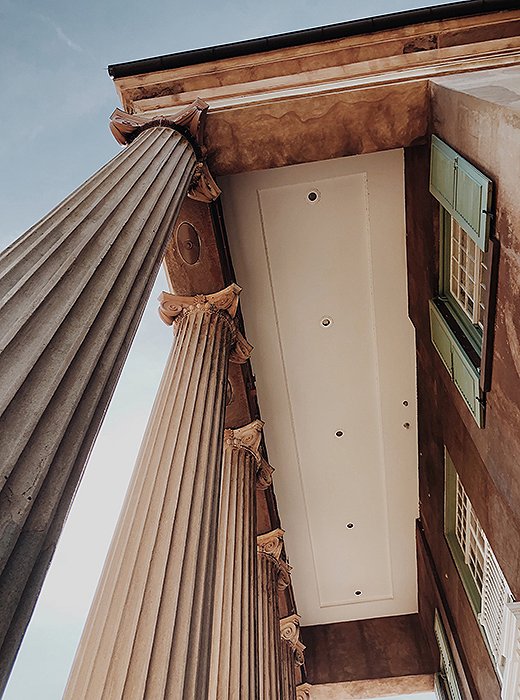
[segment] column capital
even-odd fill
[[[310,683],[305,683],[300,685],[296,689],[296,700],[311,700],[311,691],[312,687]]]
[[[278,528],[270,532],[263,534],[257,536],[257,547],[258,553],[270,556],[279,561],[282,552],[284,529]]]
[[[172,129],[182,135],[191,145],[198,161],[188,193],[189,198],[208,203],[217,199],[221,192],[205,163],[206,151],[203,141],[205,120],[209,105],[198,97],[194,102],[184,108],[174,115],[149,118],[129,114],[119,109],[115,109],[110,118],[110,130],[117,141],[122,145],[127,145],[137,138],[145,130],[157,127]]]
[[[262,456],[257,472],[257,476],[256,485],[257,489],[262,490],[266,490],[272,483],[272,476],[274,469]]]
[[[294,614],[281,619],[280,620],[280,631],[282,639],[286,641],[294,648],[296,644],[299,640],[300,618],[299,614]]]
[[[263,421],[257,419],[250,423],[240,428],[234,429],[226,429],[224,432],[224,445],[225,449],[246,449],[253,455],[258,464],[262,460],[259,450],[262,434],[262,429],[264,425]]]
[[[229,319],[235,319],[241,287],[233,283],[226,288],[215,293],[206,295],[184,296],[175,295],[167,292],[162,292],[158,299],[160,303],[159,312],[160,317],[167,325],[171,325],[190,313],[198,310],[213,313],[227,312]],[[233,347],[230,354],[230,361],[235,363],[242,364],[248,360],[253,348],[239,331],[235,324],[233,324]]]

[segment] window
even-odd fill
[[[492,183],[489,179],[441,140],[433,135],[431,154],[430,191],[440,204],[440,273],[438,294],[430,305],[430,317],[432,341],[459,391],[480,427],[484,426],[484,392],[489,389],[492,318],[497,245],[490,235]]]
[[[510,639],[510,605],[513,601],[513,596],[474,510],[452,461],[446,450],[445,455],[445,535],[456,565],[471,603],[479,622],[489,651],[500,679],[504,678],[508,663],[515,656]]]

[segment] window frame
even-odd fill
[[[432,135],[430,166],[430,192],[439,201],[439,275],[437,292],[430,302],[430,324],[432,341],[458,390],[480,428],[484,427],[485,403],[485,392],[489,391],[491,384],[492,355],[498,271],[498,241],[492,236],[491,227],[492,214],[491,207],[493,184],[490,179],[453,149],[436,136]],[[467,316],[450,290],[451,244],[451,224],[452,218],[481,251],[482,273],[480,279],[482,286],[481,298],[484,308],[481,321],[482,329]]]
[[[476,618],[494,669],[501,684],[505,681],[514,655],[513,645],[517,643],[511,636],[508,609],[516,606],[511,590],[482,527],[450,455],[445,447],[444,529],[445,539]],[[457,521],[457,496],[459,483],[467,501],[466,519],[471,512],[484,541],[484,557],[481,590],[479,589],[473,573],[466,560],[466,554],[463,550],[456,533]],[[503,598],[501,606],[496,605],[496,600],[500,593]]]
[[[450,279],[451,273],[451,247],[452,221],[458,223],[441,204],[440,211],[440,254],[439,277],[439,297],[446,305],[460,330],[470,343],[478,358],[477,369],[480,365],[484,331],[477,325],[472,323],[463,310],[451,291]],[[486,253],[481,250],[481,259],[486,267]],[[483,284],[485,289],[485,278],[478,282]],[[483,295],[478,298],[484,299]],[[463,230],[466,235],[469,235]]]

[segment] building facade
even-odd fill
[[[164,261],[171,289],[160,297],[160,317],[174,328],[174,341],[117,530],[65,692],[66,698],[258,698],[276,700],[364,697],[431,690],[440,698],[517,700],[520,692],[519,516],[520,394],[520,235],[517,190],[520,156],[520,12],[500,3],[467,2],[109,67],[123,106],[112,114],[110,129],[124,147],[120,154],[2,254],[2,428],[6,446],[3,464],[0,670],[5,684],[75,491],[160,264]]]

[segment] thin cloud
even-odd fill
[[[49,17],[45,15],[38,13],[34,13],[36,17],[53,28],[60,40],[61,40],[71,49],[77,52],[82,53],[83,49],[80,45],[76,43],[66,35],[62,28]]]

